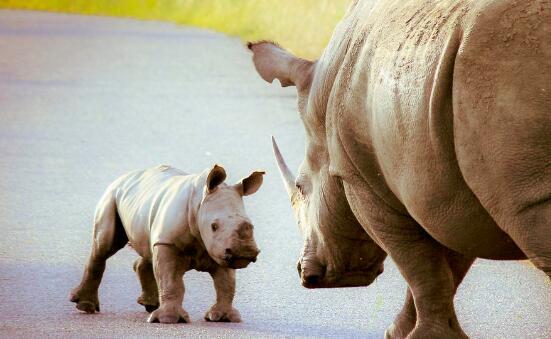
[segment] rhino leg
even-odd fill
[[[153,267],[151,262],[142,258],[138,258],[135,262],[133,267],[135,272],[138,276],[142,289],[142,294],[137,298],[137,303],[145,307],[146,311],[150,313],[159,307],[158,289],[153,270]]]
[[[393,323],[385,332],[385,338],[389,339],[392,338],[405,338],[415,327],[417,319],[417,315],[413,295],[410,288],[408,286],[407,290],[405,303],[400,313],[398,314]],[[456,252],[449,250],[446,255],[446,259],[453,275],[455,289],[454,294],[474,261],[474,258],[465,257]]]
[[[448,260],[449,250],[428,235],[419,224],[409,216],[399,213],[373,193],[369,186],[362,181],[351,184],[343,181],[347,198],[354,214],[367,232],[393,259],[408,284],[414,302],[416,313],[416,323],[408,338],[463,338],[467,337],[458,323],[453,302],[456,286],[453,271]],[[411,309],[411,300],[407,306]]]
[[[98,289],[105,269],[105,264],[107,259],[128,243],[128,239],[117,212],[116,207],[115,200],[112,192],[108,191],[104,195],[98,204],[96,210],[91,253],[85,268],[81,283],[70,292],[70,301],[77,303],[76,308],[87,313],[100,312],[98,293]]]
[[[148,318],[148,322],[153,323],[181,323],[179,322],[189,323],[190,319],[188,314],[182,307],[183,300],[185,289],[183,281],[183,275],[190,267],[190,261],[189,257],[183,256],[174,246],[162,244],[156,244],[153,249],[153,268],[154,274],[158,287],[158,292],[160,303],[159,308],[153,311]]]
[[[406,294],[406,299],[403,307],[399,314],[398,314],[389,328],[385,332],[385,339],[404,338],[412,331],[415,326],[417,317],[415,307],[413,296],[408,286]]]
[[[425,234],[416,239],[405,239],[402,244],[393,243],[388,246],[390,255],[397,264],[408,284],[412,294],[416,310],[416,325],[408,337],[412,338],[467,338],[458,322],[455,312],[453,300],[455,294],[456,286],[451,268],[446,257],[446,249]]]
[[[475,258],[467,257],[460,254],[452,250],[448,250],[446,254],[446,259],[451,270],[453,275],[455,288],[454,293],[458,290],[457,289],[470,268],[474,262]]]
[[[513,226],[509,233],[518,245],[525,253],[530,260],[535,266],[546,274],[551,282],[551,199],[548,199],[547,201],[531,208],[523,213],[517,225]]]
[[[208,321],[219,322],[241,322],[240,312],[232,306],[235,293],[235,269],[219,267],[216,270],[210,273],[213,279],[214,285],[216,292],[216,302],[206,313],[204,318]]]

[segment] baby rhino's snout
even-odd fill
[[[245,250],[241,249],[239,252],[235,251],[228,247],[225,251],[224,259],[227,263],[229,267],[236,269],[244,268],[248,266],[252,262],[256,262],[257,257],[260,251],[255,247]]]
[[[247,222],[243,222],[236,228],[236,239],[233,241],[233,245],[229,248],[225,248],[224,260],[227,262],[228,266],[236,269],[245,268],[252,262],[256,262],[257,257],[260,252],[253,238],[253,226]]]
[[[253,227],[250,223],[246,222],[242,222],[237,228],[237,234],[240,240],[249,240],[253,238]]]

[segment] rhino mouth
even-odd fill
[[[228,267],[235,269],[241,269],[246,267],[251,263],[257,262],[256,261],[256,256],[245,256],[225,255],[224,260]]]
[[[375,265],[368,270],[356,271],[348,271],[338,274],[329,274],[325,276],[301,276],[302,286],[309,289],[326,288],[336,288],[369,286],[384,270],[382,265],[378,266]]]

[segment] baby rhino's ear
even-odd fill
[[[223,167],[219,166],[220,165],[215,164],[209,173],[205,185],[206,183],[207,190],[209,193],[211,192],[219,185],[224,181],[226,177],[226,173]]]
[[[235,186],[242,196],[250,195],[258,191],[258,190],[262,184],[263,180],[264,171],[254,171],[247,177],[243,179],[238,183]]]

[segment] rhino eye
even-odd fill
[[[298,184],[295,184],[296,188],[297,188],[301,195],[304,195],[304,187],[300,184],[296,183]]]
[[[212,223],[211,226],[212,231],[214,232],[218,230],[218,225],[216,223]]]

